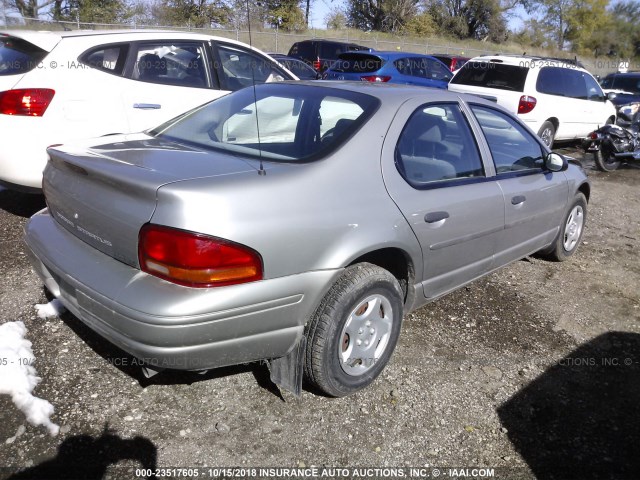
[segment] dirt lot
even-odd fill
[[[360,393],[345,399],[330,399],[305,391],[300,401],[287,394],[281,396],[261,364],[216,370],[204,375],[163,373],[147,381],[131,363],[133,359],[103,341],[69,314],[44,320],[37,319],[33,305],[48,301],[38,278],[30,271],[20,237],[27,216],[42,207],[42,199],[0,190],[0,324],[21,319],[27,326],[42,381],[34,393],[55,405],[53,420],[61,426],[61,434],[51,439],[43,428],[31,427],[6,396],[0,397],[0,468],[0,478],[138,478],[133,467],[161,467],[438,467],[442,476],[456,476],[450,468],[495,467],[495,478],[638,478],[640,474],[640,232],[640,169],[629,167],[604,175],[585,162],[593,187],[584,244],[573,260],[560,264],[529,257],[407,316],[394,358],[377,382]]]

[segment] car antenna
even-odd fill
[[[258,144],[258,149],[260,161],[260,167],[258,171],[258,175],[262,176],[266,175],[266,171],[263,165],[260,135],[258,113],[257,96],[256,92],[255,77],[255,62],[252,62],[251,70],[252,74],[252,85],[254,97],[254,101],[256,121],[257,134]],[[249,0],[246,0],[246,10],[248,26],[249,44],[252,48],[251,24],[249,4]]]

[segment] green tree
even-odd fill
[[[393,32],[397,32],[403,30],[405,24],[417,15],[418,9],[418,0],[349,0],[347,4],[347,10],[348,26],[368,31],[371,30]]]
[[[405,25],[404,32],[410,35],[423,37],[427,37],[435,35],[438,29],[431,15],[426,12],[422,12],[410,19]]]
[[[427,0],[424,9],[432,16],[440,34],[462,38],[471,38],[479,40],[490,40],[494,42],[500,42],[506,39],[507,33],[505,14],[518,4],[519,0]]]
[[[155,15],[159,22],[164,25],[190,25],[197,28],[227,25],[230,21],[232,11],[229,5],[222,0],[167,0],[166,2],[155,6]]]
[[[287,31],[301,31],[306,29],[306,23],[304,14],[299,5],[298,0],[266,0],[264,3],[266,8],[267,16],[267,22],[272,26]]]
[[[117,23],[123,21],[127,11],[127,5],[121,0],[72,0],[54,4],[53,18],[59,20],[74,21],[78,20],[84,23]]]
[[[345,29],[347,25],[347,16],[343,10],[334,6],[330,11],[325,17],[324,21],[327,29],[338,30]]]

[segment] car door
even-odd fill
[[[426,298],[434,298],[478,277],[491,270],[496,242],[504,226],[504,205],[502,191],[495,181],[490,180],[494,174],[492,166],[483,164],[479,148],[471,127],[457,102],[426,103],[418,98],[404,104],[396,116],[386,136],[382,154],[383,175],[390,195],[412,228],[421,245],[424,263],[422,283]],[[476,134],[481,134],[476,126]]]
[[[539,139],[517,120],[506,113],[485,105],[471,103],[469,106],[482,130],[493,160],[497,177],[497,183],[504,196],[505,226],[497,240],[495,265],[500,266],[528,255],[550,244],[557,235],[562,215],[568,199],[568,186],[564,172],[552,172],[543,168],[544,156],[546,152]]]
[[[128,87],[124,93],[125,103],[131,131],[139,131],[156,126],[188,110],[228,93],[220,89],[216,78],[211,73],[210,67],[211,61],[206,42],[194,40],[159,40],[147,42],[139,42],[132,45],[126,76],[130,79]]]

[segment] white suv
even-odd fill
[[[255,82],[266,82],[298,78],[265,54],[247,45],[230,40],[196,33],[128,30],[124,31],[58,32],[0,31],[0,130],[3,134],[0,152],[0,183],[11,188],[38,192],[41,186],[42,172],[47,160],[46,147],[76,139],[139,131],[156,126],[192,108]]]
[[[520,117],[550,148],[555,140],[568,140],[584,137],[605,123],[615,123],[616,111],[614,105],[610,102],[593,76],[574,61],[524,56],[497,55],[476,57],[467,62],[450,81],[449,90],[457,92],[472,93],[494,101]]]

